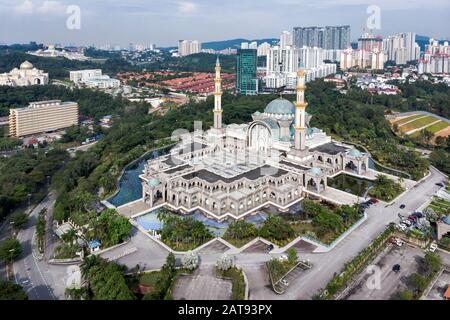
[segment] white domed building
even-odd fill
[[[15,68],[8,73],[0,74],[0,85],[7,86],[17,87],[21,86],[42,85],[47,85],[49,80],[48,74],[43,71],[36,68],[30,62],[26,61],[21,64],[19,68]]]
[[[229,217],[239,219],[269,204],[284,210],[303,199],[307,194],[319,197],[327,190],[327,177],[343,172],[350,172],[355,175],[363,175],[368,168],[369,155],[349,146],[335,142],[321,130],[309,126],[311,116],[305,112],[307,104],[304,100],[305,76],[302,70],[298,72],[297,98],[294,103],[280,97],[267,104],[262,111],[253,113],[251,123],[223,125],[222,118],[220,65],[217,61],[214,100],[214,126],[205,132],[200,130],[182,135],[180,143],[170,151],[170,155],[163,156],[148,161],[140,178],[143,190],[142,199],[150,208],[155,208],[163,205],[185,213],[200,210],[209,216],[219,220]]]

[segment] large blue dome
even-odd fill
[[[264,111],[265,113],[274,114],[288,114],[290,115],[295,113],[295,107],[292,102],[289,101],[283,98],[277,98],[269,103],[266,107]]]

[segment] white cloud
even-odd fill
[[[25,0],[23,3],[19,4],[14,7],[14,11],[16,14],[23,15],[28,15],[33,14],[34,10],[34,6],[31,0]]]
[[[61,1],[55,1],[50,0],[46,1],[43,1],[42,5],[37,8],[36,11],[41,14],[50,15],[61,15],[65,14],[66,8],[67,7],[60,2]]]
[[[196,4],[191,2],[181,1],[183,2],[178,2],[178,10],[183,13],[192,13],[197,12],[198,8]]]

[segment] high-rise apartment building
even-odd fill
[[[382,49],[387,55],[387,59],[393,61],[397,64],[405,64],[409,61],[416,60],[420,58],[420,49],[419,45],[415,41],[415,32],[408,32],[406,33],[400,33],[394,36],[390,36],[382,41]]]
[[[257,49],[257,56],[267,56],[270,48],[271,48],[271,45],[269,43],[265,42],[259,45]]]
[[[50,100],[50,101],[31,102],[29,106],[24,108],[10,109],[9,124],[9,132],[11,136],[20,137],[44,132],[48,132],[69,127],[78,124],[78,104],[74,102],[61,102],[61,100]]]
[[[373,51],[376,49],[379,51],[383,50],[382,49],[382,38],[373,36],[371,33],[366,32],[359,38],[358,39],[358,49],[362,50]]]
[[[301,47],[305,46],[312,47],[317,47],[327,49],[347,49],[350,45],[350,41],[351,33],[350,26],[346,25],[344,26],[331,26],[319,27],[315,26],[311,27],[295,27],[293,31],[293,44],[297,47]]]
[[[283,49],[289,46],[289,47],[293,45],[293,37],[292,33],[287,31],[283,31],[280,37],[279,47]]]
[[[195,40],[179,40],[178,45],[178,55],[181,56],[185,56],[193,54],[200,53],[201,51],[201,44],[199,41]]]
[[[322,77],[336,72],[336,64],[324,63],[327,50],[315,47],[307,47],[297,48],[288,46],[284,48],[276,46],[269,50],[267,58],[266,78],[265,76],[266,87],[272,89],[279,88],[284,86],[289,90],[295,89],[297,78],[297,72],[300,66],[305,70],[306,81],[310,81],[316,78]]]
[[[247,95],[254,95],[258,93],[258,81],[256,73],[257,69],[257,49],[238,49],[237,53],[236,76],[236,92],[240,94]]]

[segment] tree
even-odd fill
[[[292,237],[295,233],[293,229],[289,223],[279,216],[274,215],[270,214],[265,221],[259,232],[260,236],[268,239],[285,240]]]
[[[233,265],[233,258],[228,255],[224,253],[218,259],[216,263],[217,268],[221,271],[226,271],[230,269]]]
[[[424,261],[424,268],[427,275],[429,276],[439,271],[442,267],[442,258],[437,254],[432,252],[428,252],[425,254]]]
[[[413,273],[410,277],[409,280],[412,285],[420,292],[424,291],[426,288],[428,284],[428,280],[423,276],[417,273]]]
[[[28,296],[20,285],[9,282],[0,281],[0,300],[28,300]]]
[[[78,235],[77,236],[77,231],[73,228],[71,228],[65,233],[61,236],[61,239],[65,242],[70,245],[73,245],[77,239]]]
[[[244,220],[237,220],[230,223],[224,235],[224,238],[231,239],[243,239],[252,238],[256,236],[258,231],[257,230],[254,224],[251,223]]]
[[[288,262],[293,265],[294,263],[295,265],[298,261],[297,249],[296,251],[296,249],[291,247],[287,250],[288,258]]]
[[[28,217],[25,213],[19,212],[18,212],[11,214],[9,217],[9,221],[10,223],[16,231],[24,228],[28,221]]]
[[[10,238],[0,243],[0,260],[6,262],[4,263],[9,263],[11,262],[21,254],[22,250],[21,244],[20,243],[17,239],[13,238]]]
[[[181,259],[181,262],[184,268],[188,270],[193,270],[196,268],[197,268],[199,262],[199,258],[197,254],[196,253],[192,251],[188,251]]]
[[[409,290],[405,290],[398,293],[397,296],[399,300],[413,300],[414,296],[412,292]]]

